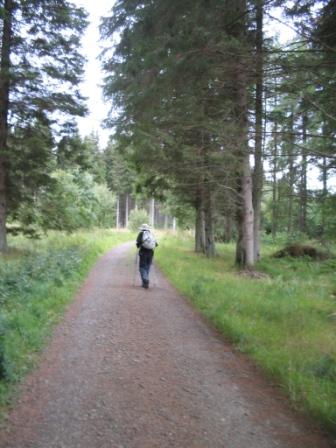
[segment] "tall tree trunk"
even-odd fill
[[[12,33],[12,28],[13,0],[5,0],[3,10],[3,19],[1,55],[0,72],[0,251],[3,252],[7,250],[6,220],[7,216],[7,193],[6,189],[7,179],[7,171],[6,167],[7,157],[8,118],[9,102],[10,76],[10,60]]]
[[[328,176],[327,171],[328,173],[327,166],[327,160],[326,156],[323,156],[322,175],[322,183],[323,187],[322,192],[324,200],[325,199],[328,193],[328,186],[327,182],[328,180]]]
[[[128,227],[129,217],[129,195],[130,194],[126,193],[125,202],[125,225],[126,229]]]
[[[235,262],[242,268],[251,268],[254,264],[254,255],[253,244],[254,240],[253,223],[253,212],[252,195],[251,174],[249,161],[246,157],[241,160],[241,172],[239,173],[238,184],[238,191],[240,195],[240,200],[237,205],[236,216],[237,231],[236,256]]]
[[[196,218],[197,234],[195,234],[195,248],[196,252],[203,252],[206,256],[211,257],[215,255],[215,249],[214,234],[212,193],[210,189],[209,177],[211,176],[209,169],[209,155],[210,139],[209,134],[202,130],[199,135],[201,143],[201,145],[198,149],[198,156],[201,162],[198,184],[197,196],[196,200],[197,204]],[[205,109],[204,113],[206,114],[206,106]]]
[[[198,194],[195,207],[196,211],[195,230],[195,252],[200,252],[205,253],[205,230],[204,209],[204,205],[202,188],[200,188]]]
[[[289,168],[289,181],[288,204],[288,211],[287,220],[288,218],[287,227],[287,232],[290,237],[293,233],[293,213],[294,191],[295,174],[294,169],[295,169],[294,164],[294,150],[295,152],[294,143],[294,112],[292,111],[290,116],[289,129],[289,165],[288,170]]]
[[[118,193],[116,203],[116,229],[119,229],[120,223],[120,197]]]
[[[214,257],[216,254],[215,246],[214,231],[214,213],[213,194],[208,187],[205,191],[205,206],[204,215],[205,247],[205,253],[207,257]]]
[[[262,135],[263,113],[263,6],[264,0],[257,0],[256,5],[256,80],[255,119],[255,143],[254,162],[253,185],[253,197],[254,219],[254,260],[256,261],[260,260],[260,238],[261,216],[261,206],[263,182]]]
[[[247,155],[243,160],[242,186],[243,214],[243,241],[245,256],[245,260],[244,267],[248,268],[253,266],[255,261],[254,254],[254,218],[252,200],[252,181],[249,158]]]
[[[237,238],[236,247],[235,261],[238,266],[245,266],[246,264],[246,253],[244,245],[244,239],[243,218],[243,210],[240,204],[237,208],[236,213]]]
[[[322,191],[322,206],[321,227],[321,234],[324,235],[326,228],[326,215],[327,217],[326,208],[326,201],[328,193],[328,187],[327,183],[328,179],[327,168],[327,159],[324,155],[323,157],[322,168],[322,186],[323,184]]]
[[[155,199],[153,198],[151,199],[150,214],[150,224],[153,229],[155,226]]]
[[[276,118],[274,125],[274,131],[273,148],[272,161],[273,159],[272,168],[272,221],[271,226],[272,238],[275,239],[277,232],[278,210],[277,185],[278,153],[278,123]]]
[[[239,142],[241,182],[241,216],[242,248],[244,255],[240,260],[241,266],[245,268],[252,267],[254,264],[254,219],[252,197],[252,180],[247,139],[247,132],[248,128],[247,121],[247,85],[246,68],[244,63],[238,65],[237,77],[238,109],[238,128],[240,132]]]
[[[210,186],[211,173],[209,171],[209,165],[210,137],[208,133],[202,132],[202,148],[201,150],[203,158],[202,159],[204,164],[202,177],[204,182],[201,188],[202,192],[201,196],[203,200],[204,230],[204,236],[205,240],[204,248],[204,252],[207,257],[214,257],[216,253],[215,249],[214,228],[214,212],[213,193]]]
[[[303,143],[301,151],[301,171],[300,194],[300,209],[299,224],[299,228],[301,232],[305,233],[307,229],[307,152],[306,148],[307,142],[307,123],[308,121],[307,112],[304,110],[302,114],[302,143]],[[305,107],[304,102],[302,107]]]
[[[322,207],[321,228],[321,232],[322,236],[325,232],[326,228],[326,218],[327,214],[326,207],[326,202],[328,194],[328,176],[327,157],[323,155],[322,164]],[[325,123],[324,123],[322,128],[323,136],[327,137],[327,127]]]
[[[236,252],[243,252],[243,256],[237,256],[236,261],[244,268],[248,268],[254,266],[254,222],[252,196],[252,179],[250,165],[248,143],[248,121],[247,117],[248,109],[248,63],[245,48],[247,44],[246,37],[246,11],[247,9],[246,0],[237,0],[231,4],[235,12],[236,18],[235,22],[232,28],[232,36],[240,42],[241,46],[236,55],[235,86],[236,96],[235,101],[237,133],[236,141],[237,147],[237,157],[239,165],[239,177],[238,182],[241,201],[239,205],[242,209],[238,213],[241,219],[241,224],[238,219],[238,227],[242,233],[241,244],[238,240],[237,245],[240,245]]]

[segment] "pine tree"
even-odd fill
[[[84,115],[85,109],[78,87],[83,71],[83,58],[79,52],[81,36],[87,24],[84,10],[65,0],[35,0],[28,2],[21,0],[2,0],[0,8],[1,16],[0,81],[0,251],[6,250],[6,221],[8,212],[7,205],[12,194],[9,183],[11,163],[13,156],[8,137],[14,127],[27,129],[42,116],[49,121],[50,128],[59,133],[73,128],[73,115]]]
[[[102,29],[104,39],[111,39],[114,32],[120,32],[120,41],[112,56],[108,49],[104,56],[104,66],[106,73],[105,95],[118,107],[119,115],[116,120],[111,119],[111,126],[116,125],[118,142],[130,154],[135,164],[153,187],[160,185],[171,190],[196,210],[196,231],[195,242],[196,250],[203,250],[209,257],[215,254],[214,221],[221,212],[216,206],[217,198],[229,196],[237,207],[242,208],[246,217],[253,213],[251,200],[251,177],[247,144],[247,116],[249,104],[249,83],[247,70],[250,61],[246,57],[249,52],[245,1],[238,4],[211,2],[174,2],[169,4],[162,0],[154,2],[130,2],[125,0],[118,2],[110,18],[105,19]],[[250,221],[244,218],[243,223],[250,222],[242,227],[247,256],[242,257],[242,263],[251,264],[250,255],[251,242],[245,231],[252,229]],[[245,213],[248,202],[249,212]]]
[[[30,233],[32,225],[36,222],[37,218],[34,214],[34,204],[41,188],[45,188],[51,185],[53,182],[51,175],[56,166],[53,150],[54,148],[54,139],[48,121],[40,119],[34,123],[29,124],[24,128],[17,127],[12,130],[8,137],[8,145],[11,149],[11,156],[7,181],[7,187],[10,192],[8,196],[8,216],[10,221],[19,221],[21,225],[21,231],[25,233]],[[22,209],[25,208],[24,219],[19,219],[19,214],[22,218]],[[13,229],[11,224],[9,231]]]

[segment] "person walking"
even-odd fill
[[[149,284],[149,273],[150,269],[153,259],[154,254],[154,250],[158,245],[154,235],[151,230],[148,224],[142,224],[139,228],[140,232],[137,237],[136,241],[136,245],[139,250],[139,269],[142,282],[142,287],[148,290]]]

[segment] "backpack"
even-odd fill
[[[155,238],[153,234],[150,230],[145,230],[143,231],[142,242],[142,247],[153,250],[156,246],[156,242]]]

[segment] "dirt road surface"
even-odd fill
[[[193,310],[156,269],[156,284],[148,290],[133,285],[134,252],[129,243],[114,249],[98,261],[55,333],[50,344],[43,354],[40,366],[24,381],[20,400],[9,415],[6,425],[0,432],[0,448],[9,448],[254,448],[326,448],[331,446],[327,439],[291,409],[277,388],[271,385],[243,355],[237,353]]]

